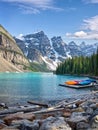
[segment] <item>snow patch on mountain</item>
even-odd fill
[[[67,58],[71,58],[72,60],[72,55],[71,57],[70,52],[66,52]]]
[[[56,70],[57,64],[49,59],[45,56],[41,58],[43,59],[42,60],[47,64],[48,69],[52,70]]]
[[[24,35],[23,34],[19,34],[16,38],[22,40],[24,40]]]

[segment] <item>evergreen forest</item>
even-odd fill
[[[65,60],[65,62],[64,62],[59,65],[58,66],[56,70],[56,74],[74,74],[81,75],[79,74],[87,75],[91,75],[98,76],[98,47],[97,50],[96,54],[94,54],[88,57],[88,56],[85,57],[83,56],[70,58]]]

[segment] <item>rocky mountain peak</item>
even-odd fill
[[[72,41],[67,44],[70,46],[74,46],[74,47],[78,45],[73,41]]]
[[[59,56],[58,57],[64,56],[62,57],[66,57],[66,45],[63,41],[61,37],[62,36],[58,36],[56,37],[51,38],[52,45],[54,49],[54,51],[58,53]],[[58,58],[60,59],[62,58]],[[61,56],[60,56],[60,55],[61,55]]]
[[[44,31],[40,31],[33,34],[38,35],[42,36],[45,35]]]
[[[82,43],[81,41],[80,47],[82,48],[86,47],[86,43],[83,41]]]
[[[56,36],[58,37],[55,36],[52,38],[51,39],[53,46],[57,46],[59,49],[59,47],[64,45],[64,43],[61,37],[62,36]]]

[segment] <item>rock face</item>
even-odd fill
[[[65,44],[60,36],[59,37],[55,37],[51,38],[53,48],[55,52],[56,58],[57,59],[61,61],[63,61],[68,57],[67,53],[69,53],[69,49],[66,44],[66,42]],[[70,57],[71,57],[71,56],[70,55]]]
[[[66,45],[63,41],[61,37],[60,36],[58,37],[54,37],[51,39],[52,43],[54,49],[58,54],[66,57],[66,52],[65,50],[66,48],[65,49]]]
[[[71,56],[79,56],[83,55],[83,53],[80,47],[81,46],[79,46],[73,41],[71,41],[68,45],[69,51],[70,49]]]
[[[27,58],[32,62],[36,62],[40,64],[46,64],[47,68],[51,70],[55,70],[58,64],[63,61],[67,58],[71,58],[71,57],[84,55],[85,56],[89,56],[94,53],[95,53],[98,45],[98,43],[92,44],[94,45],[87,44],[84,42],[83,42],[79,45],[78,45],[73,41],[72,41],[68,43],[67,44],[63,41],[61,36],[55,36],[49,40],[48,36],[42,31],[36,33],[27,35],[23,35],[20,37],[15,39],[18,45],[21,49]]]
[[[25,57],[23,53],[19,47],[17,45],[15,41],[11,35],[0,25],[0,71],[11,71],[9,72],[18,71],[23,71],[25,66],[29,66],[29,62],[28,61]]]

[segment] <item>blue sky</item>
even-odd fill
[[[66,42],[73,40],[77,42],[78,43],[82,41],[86,41],[88,43],[93,43],[98,41],[98,0],[0,0],[0,24],[2,24],[13,36],[17,36],[20,34],[27,34],[42,30],[50,37],[57,36],[62,36],[62,37],[65,41]]]

